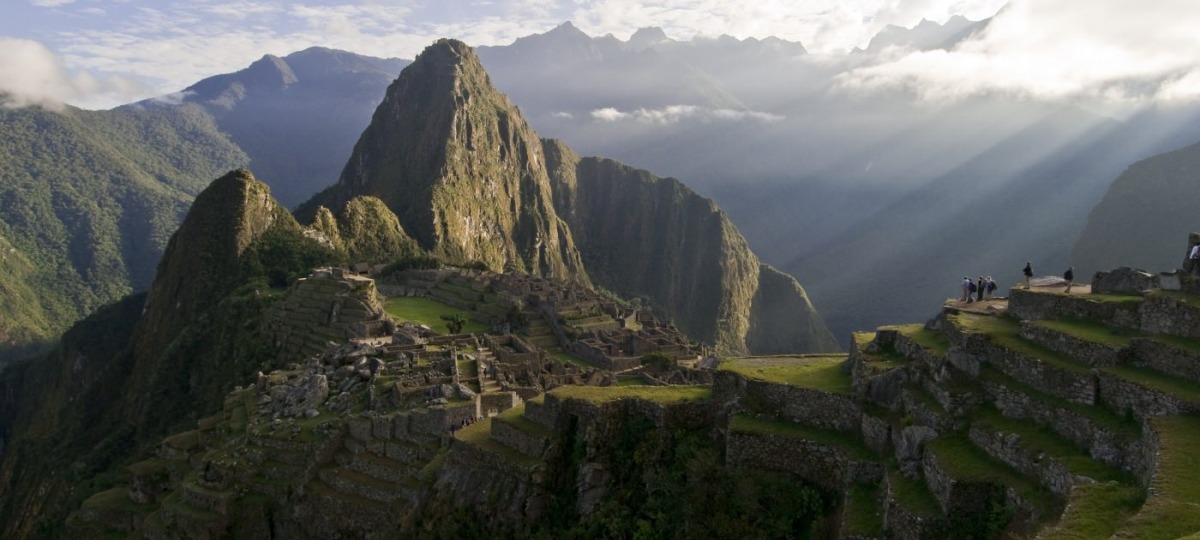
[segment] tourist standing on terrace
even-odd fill
[[[1031,266],[1031,262],[1027,261],[1023,271],[1025,282],[1024,288],[1029,290],[1030,286],[1030,280],[1033,274]]]

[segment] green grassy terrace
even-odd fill
[[[880,499],[880,485],[871,485],[855,484],[849,488],[846,500],[847,504],[843,511],[845,527],[844,531],[846,535],[858,535],[870,537],[877,537],[882,535],[884,528],[882,506]]]
[[[441,320],[442,315],[459,314],[468,320],[462,330],[463,333],[478,333],[487,331],[490,327],[486,324],[475,319],[470,312],[452,307],[448,305],[429,298],[421,297],[396,297],[387,299],[384,303],[384,309],[388,314],[399,322],[411,322],[425,325],[437,332],[443,334],[448,333],[445,321]]]
[[[531,467],[538,464],[540,460],[523,454],[491,438],[491,423],[494,419],[488,418],[457,430],[453,436],[458,440],[502,457],[523,467]]]
[[[1046,509],[1053,508],[1057,502],[1052,494],[1029,478],[1022,475],[1004,463],[996,460],[971,443],[964,433],[952,433],[937,438],[929,442],[926,448],[936,456],[938,464],[951,476],[961,481],[1002,484],[1012,488],[1023,498],[1038,508]]]
[[[761,381],[815,389],[832,393],[847,395],[851,393],[851,378],[849,373],[842,370],[846,355],[829,355],[824,356],[766,357],[739,358],[724,361],[719,365],[718,370],[733,372],[746,378]]]
[[[492,418],[493,422],[501,422],[512,426],[524,432],[542,436],[548,436],[552,430],[524,417],[525,406],[524,403],[504,411]]]
[[[585,386],[561,386],[548,392],[560,399],[577,399],[597,403],[603,403],[626,399],[637,399],[664,404],[683,403],[710,399],[712,393],[710,387],[687,386],[613,386],[607,387]]]
[[[1106,372],[1150,389],[1170,394],[1190,403],[1200,404],[1200,385],[1190,381],[1152,370],[1125,365],[1118,365],[1102,369]]]
[[[1099,538],[1110,538],[1118,528],[1142,503],[1144,496],[1140,488],[1115,482],[1081,484],[1073,488],[1067,507],[1058,523],[1044,531],[1039,537],[1043,540],[1087,540]]]
[[[880,330],[894,330],[912,340],[922,347],[938,355],[943,355],[948,352],[950,345],[950,341],[944,334],[927,329],[920,323],[903,325],[893,325],[880,327]]]
[[[1132,330],[1116,329],[1095,321],[1076,319],[1063,319],[1061,320],[1048,320],[1036,321],[1032,324],[1082,340],[1118,348],[1128,346],[1132,340],[1138,333]]]
[[[129,486],[122,484],[91,496],[82,503],[82,508],[91,509],[110,509],[134,512],[148,512],[153,510],[157,505],[150,503],[142,504],[129,499]]]
[[[1151,494],[1139,512],[1117,531],[1115,538],[1126,539],[1172,539],[1200,533],[1200,451],[1200,418],[1192,416],[1180,417],[1160,417],[1152,420],[1153,428],[1160,437],[1160,451],[1158,455],[1158,466],[1151,485]]]
[[[559,352],[552,353],[552,356],[557,359],[583,368],[592,368],[596,366],[579,357],[570,353],[561,351]]]
[[[1062,370],[1083,375],[1090,375],[1089,369],[1072,361],[1065,356],[1019,337],[1019,321],[1013,318],[1007,317],[979,315],[967,313],[959,313],[951,316],[953,321],[969,332],[987,335],[995,345],[1044,362]]]
[[[730,421],[730,430],[746,433],[754,433],[809,440],[818,443],[838,447],[846,451],[847,455],[853,459],[860,460],[876,460],[880,458],[865,445],[861,439],[851,434],[809,426],[784,420],[765,419],[746,414],[737,414]]]
[[[1136,437],[1140,432],[1140,425],[1131,420],[1118,415],[1103,407],[1086,405],[1069,401],[1059,397],[1044,393],[1001,372],[992,366],[983,365],[980,371],[980,379],[1007,387],[1012,390],[1029,396],[1033,399],[1039,401],[1057,409],[1063,409],[1084,417],[1100,425],[1110,429],[1127,437]]]
[[[929,490],[925,482],[919,479],[909,479],[900,474],[894,463],[889,466],[888,473],[888,480],[893,499],[914,513],[926,517],[934,517],[942,515],[942,510],[939,502]]]
[[[974,417],[976,426],[995,432],[1015,434],[1019,436],[1021,446],[1034,455],[1042,454],[1052,457],[1065,465],[1073,474],[1090,478],[1099,482],[1117,482],[1127,485],[1132,485],[1136,482],[1131,476],[1097,461],[1075,443],[1063,438],[1051,429],[1023,420],[1007,418],[993,407],[984,407]]]

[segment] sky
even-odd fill
[[[208,76],[235,71],[268,53],[281,56],[316,45],[381,57],[411,58],[440,37],[454,37],[474,46],[507,44],[522,36],[545,32],[568,20],[593,37],[610,33],[624,40],[638,28],[658,25],[674,40],[728,34],[740,38],[774,36],[801,42],[816,57],[836,57],[865,44],[885,25],[914,26],[923,18],[941,23],[956,14],[975,20],[996,16],[985,32],[949,51],[890,51],[877,61],[840,74],[840,89],[860,92],[904,88],[932,101],[998,92],[1018,93],[1041,99],[1087,98],[1120,101],[1196,99],[1200,92],[1200,4],[1191,0],[1007,0],[759,0],[751,3],[722,0],[329,0],[297,2],[270,0],[7,0],[0,28],[0,88],[10,104],[65,102],[85,108],[107,108],[140,99],[170,94]]]

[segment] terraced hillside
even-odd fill
[[[559,386],[543,394],[504,390],[486,373],[499,337],[458,349],[456,361],[387,360],[374,372],[346,379],[302,415],[278,416],[278,388],[302,388],[316,376],[312,366],[275,373],[230,394],[221,413],[200,421],[196,430],[166,438],[156,456],[128,467],[127,481],[87,499],[71,518],[71,530],[80,534],[159,537],[181,534],[212,538],[275,533],[298,538],[349,536],[495,537],[634,536],[639,531],[667,531],[666,536],[897,538],[1176,539],[1200,535],[1200,463],[1195,452],[1200,436],[1200,281],[1176,274],[1162,282],[1175,290],[1068,294],[1058,287],[1016,289],[986,310],[950,302],[930,323],[885,327],[855,334],[850,354],[743,357],[722,360],[707,386]],[[437,290],[444,300],[475,298],[492,292],[452,281]],[[439,385],[460,382],[483,394],[431,399]]]

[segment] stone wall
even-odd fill
[[[973,444],[989,455],[1009,465],[1021,473],[1038,479],[1040,485],[1047,487],[1051,492],[1064,496],[1068,496],[1076,480],[1064,463],[1053,459],[1048,459],[1043,454],[1031,455],[1021,444],[1020,438],[1017,434],[993,431],[973,426],[968,433],[969,438]]]
[[[1115,431],[1069,408],[1057,406],[1001,384],[983,381],[983,386],[992,402],[1004,416],[1012,418],[1028,418],[1038,424],[1048,426],[1057,433],[1086,449],[1093,458],[1114,467],[1130,470],[1135,469],[1140,459],[1138,447]]]
[[[1200,412],[1200,404],[1187,402],[1172,394],[1156,390],[1127,380],[1111,373],[1099,372],[1100,398],[1109,409],[1130,415],[1139,420],[1155,416],[1176,415]]]
[[[839,446],[821,443],[806,439],[762,433],[732,431],[726,435],[726,464],[731,467],[780,471],[790,473],[824,488],[840,492],[853,483],[879,483],[882,479],[883,471],[882,464],[876,461],[862,461],[853,459]]]
[[[1168,334],[1193,338],[1200,338],[1200,305],[1195,304],[1160,293],[1147,295],[1142,302],[1141,311],[1141,330],[1149,333],[1160,334]]]
[[[760,411],[770,411],[782,418],[807,425],[846,432],[857,432],[861,423],[861,409],[851,396],[830,393],[807,388],[747,379],[730,372],[718,371],[714,379],[714,398],[718,400],[740,399],[743,408],[748,407]]]
[[[540,458],[547,442],[546,435],[535,434],[521,429],[499,418],[493,418],[491,422],[491,437],[508,447],[532,458]]]
[[[1136,304],[1117,302],[1103,302],[1088,298],[1087,295],[1064,295],[1040,293],[1014,288],[1009,295],[1008,314],[1023,320],[1064,319],[1084,319],[1101,320],[1112,326],[1133,329],[1141,329],[1141,321]]]
[[[1151,369],[1194,382],[1200,382],[1200,357],[1184,349],[1150,339],[1137,338],[1131,341],[1130,348],[1131,352],[1130,356],[1132,365]]]
[[[1078,338],[1047,328],[1032,321],[1022,321],[1020,325],[1020,336],[1028,340],[1061,354],[1070,356],[1073,360],[1085,362],[1088,367],[1103,367],[1116,365],[1120,358],[1123,348],[1104,344]]]
[[[1089,405],[1094,404],[1097,390],[1095,377],[1089,372],[1073,371],[1015,351],[997,346],[990,348],[985,355],[985,361],[1009,376],[1048,394],[1079,403]]]

